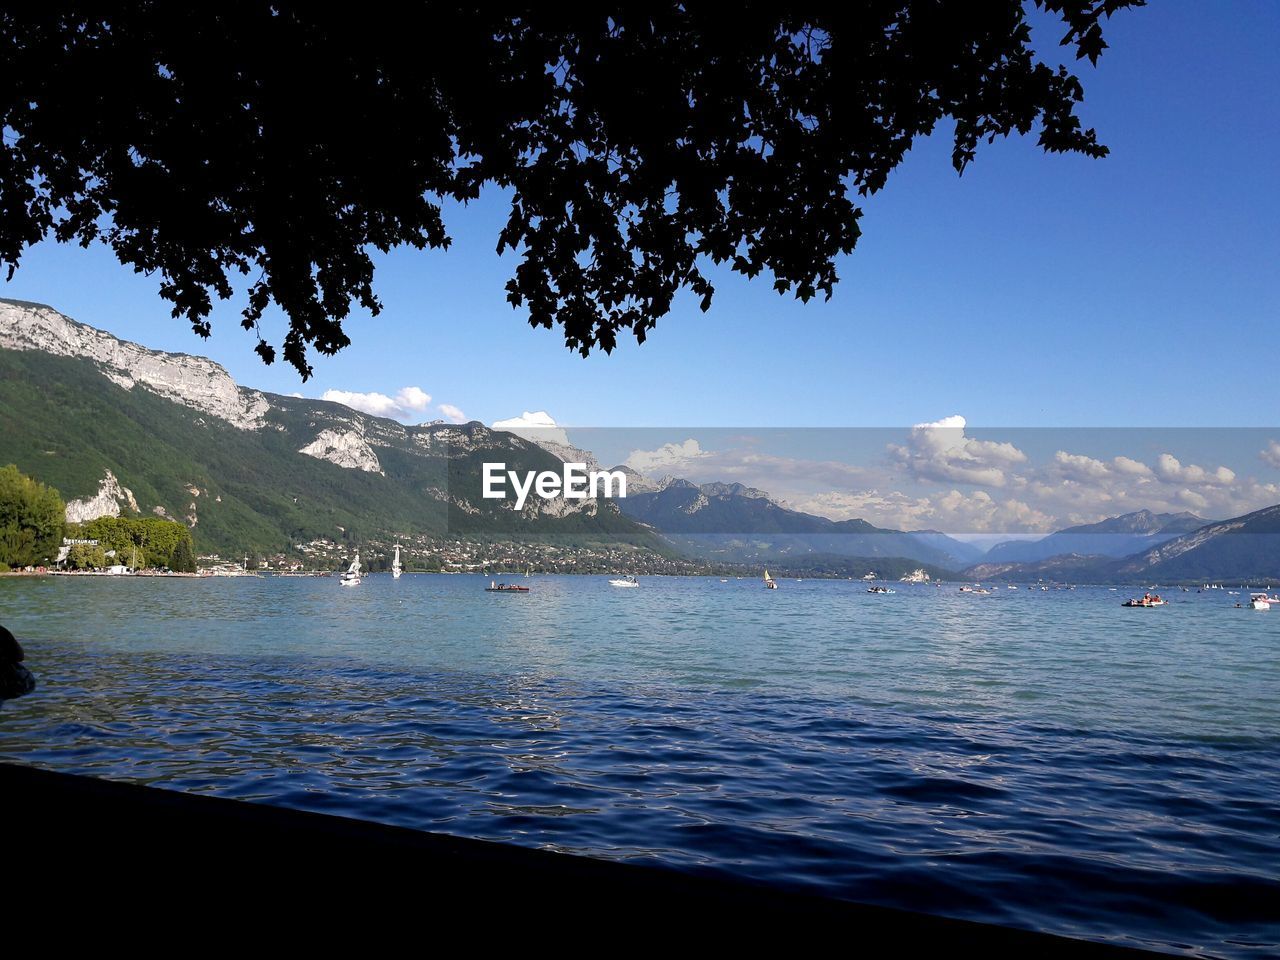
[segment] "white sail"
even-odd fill
[[[340,577],[340,582],[342,586],[355,586],[361,584],[361,568],[358,550],[357,550],[353,560],[349,567],[347,572]]]
[[[393,578],[400,578],[402,571],[400,560],[400,547],[397,543],[395,547],[395,553],[392,566],[392,572]]]

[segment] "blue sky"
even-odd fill
[[[1280,97],[1280,5],[1266,0],[1214,4],[1161,0],[1110,21],[1108,49],[1097,69],[1077,64],[1087,94],[1082,116],[1113,150],[1106,160],[1043,155],[1028,137],[986,146],[962,179],[950,168],[947,131],[918,144],[881,194],[867,201],[860,247],[840,264],[841,279],[832,302],[802,305],[774,294],[768,283],[722,275],[713,309],[703,315],[689,298],[661,322],[643,347],[626,340],[614,354],[584,360],[564,347],[559,331],[533,330],[505,303],[503,285],[516,261],[492,253],[505,210],[498,194],[448,214],[456,245],[448,252],[397,252],[381,260],[376,283],[386,308],[381,317],[350,320],[352,346],[334,358],[314,357],[314,380],[302,385],[290,366],[260,364],[230,302],[215,314],[213,338],[203,342],[170,316],[153,279],[134,275],[104,251],[42,244],[32,249],[0,295],[46,302],[78,319],[151,347],[211,356],[247,386],[317,397],[327,390],[386,393],[414,385],[432,396],[429,420],[445,402],[484,422],[545,409],[561,423],[589,426],[903,426],[956,414],[979,426],[1262,426],[1278,422],[1274,384],[1280,313]],[[1057,36],[1037,38],[1055,60]]]

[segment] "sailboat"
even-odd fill
[[[403,572],[400,560],[400,547],[397,543],[395,546],[395,552],[393,562],[391,569],[392,575],[394,579],[399,579]]]
[[[766,589],[777,589],[777,584],[770,575],[767,569],[764,571],[763,582]]]
[[[348,570],[340,577],[340,584],[343,586],[355,586],[361,584],[361,567],[358,550],[356,550],[354,558]]]

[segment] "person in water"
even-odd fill
[[[21,645],[7,628],[0,626],[0,702],[6,699],[12,699],[32,692],[36,686],[35,678],[22,662],[25,658],[25,653]]]

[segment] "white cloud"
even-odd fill
[[[921,497],[912,497],[899,491],[882,492],[875,490],[848,492],[828,492],[787,502],[791,508],[837,520],[861,518],[878,526],[904,530],[939,529],[949,533],[1045,533],[1057,528],[1056,518],[1019,499],[997,500],[981,489],[968,495],[953,489],[943,494]]]
[[[454,423],[463,423],[467,421],[466,414],[459,408],[450,404],[441,403],[438,406],[439,411],[449,420]]]
[[[525,411],[518,417],[495,421],[492,425],[493,429],[509,432],[528,440],[541,443],[550,442],[571,446],[566,433],[546,411],[529,412]]]
[[[1240,476],[1228,466],[1201,466],[1164,453],[1150,465],[1132,457],[1101,458],[1059,449],[1049,460],[1033,464],[1014,444],[975,440],[967,435],[964,417],[956,416],[914,426],[906,442],[888,446],[888,463],[895,471],[877,478],[874,470],[865,470],[860,482],[852,474],[844,482],[830,474],[822,487],[794,490],[753,482],[784,498],[793,508],[838,519],[860,517],[878,525],[905,529],[934,528],[952,532],[1042,532],[1144,509],[1160,513],[1193,512],[1208,519],[1240,515],[1280,501],[1280,485]],[[1280,441],[1272,441],[1260,456],[1280,468]],[[932,494],[927,487],[935,483],[947,484],[946,493]],[[981,489],[970,493],[949,484],[971,484]],[[774,466],[772,477],[785,478],[789,472]]]
[[[1150,467],[1140,461],[1122,456],[1115,457],[1109,462],[1060,450],[1055,455],[1045,475],[1058,479],[1082,483],[1101,483],[1113,480],[1131,480],[1152,479],[1155,475]]]
[[[1143,462],[1122,456],[1117,456],[1112,461],[1115,471],[1120,474],[1136,477],[1153,478],[1154,474],[1150,467]]]
[[[1178,502],[1193,510],[1203,511],[1210,506],[1210,501],[1201,494],[1189,489],[1183,489],[1176,494]]]
[[[916,479],[947,483],[962,483],[1002,488],[1009,480],[1008,469],[1027,460],[1026,455],[1012,444],[973,439],[965,436],[966,420],[963,416],[953,415],[934,422],[914,425],[905,446],[890,444],[888,448],[891,459]]]
[[[703,450],[697,440],[691,438],[679,443],[668,443],[653,451],[633,450],[623,463],[643,475],[656,475],[675,473],[689,466],[691,462],[709,457],[711,452]]]
[[[376,416],[405,421],[419,419],[430,403],[431,397],[416,386],[407,386],[398,391],[394,398],[379,392],[369,392],[365,393],[330,389],[324,392],[321,399],[342,404],[356,410]]]
[[[1170,482],[1186,483],[1194,485],[1225,485],[1233,483],[1236,478],[1235,473],[1225,466],[1220,466],[1211,471],[1193,464],[1184,465],[1170,454],[1165,453],[1158,456],[1155,472],[1163,480]]]
[[[1271,504],[1280,498],[1280,485],[1260,482],[1252,477],[1240,477],[1227,466],[1207,467],[1184,463],[1170,453],[1160,454],[1153,467],[1122,455],[1103,461],[1059,451],[1050,463],[1030,473],[1026,485],[1019,488],[1019,494],[1043,510],[1057,514],[1064,525],[1095,522],[1106,517],[1148,508],[1156,513],[1190,511],[1210,519],[1241,515]]]
[[[1273,439],[1268,442],[1268,445],[1259,455],[1264,462],[1277,469],[1280,469],[1280,441]]]
[[[1059,450],[1054,454],[1054,462],[1064,475],[1081,480],[1093,480],[1108,476],[1111,472],[1108,465],[1099,460],[1082,455],[1075,455]]]
[[[414,386],[406,386],[398,393],[396,399],[397,404],[406,411],[421,412],[426,411],[432,398],[418,387]]]

